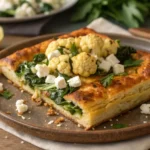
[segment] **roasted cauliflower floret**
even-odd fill
[[[59,57],[55,57],[50,60],[49,64],[50,72],[56,72],[57,69],[60,73],[65,74],[69,76],[72,76],[71,68],[69,60],[69,56],[67,55],[60,55]]]
[[[86,77],[87,77],[95,73],[97,69],[96,60],[96,58],[85,52],[83,52],[79,54],[73,57],[72,56],[72,61],[73,73],[76,74]]]
[[[119,46],[117,42],[112,40],[108,38],[101,38],[97,35],[93,34],[89,34],[85,36],[76,37],[72,37],[64,39],[59,39],[50,43],[46,51],[46,53],[47,57],[49,53],[59,48],[60,47],[64,47],[64,51],[65,50],[69,49],[68,50],[69,53],[66,54],[71,54],[71,51],[70,51],[72,44],[76,44],[75,45],[77,48],[79,53],[84,52],[91,53],[92,55],[96,55],[98,57],[105,57],[111,54],[116,54],[117,50],[117,49]],[[65,52],[64,53],[65,55]]]
[[[111,54],[116,54],[117,52],[117,48],[118,50],[119,44],[118,45],[117,41],[112,40],[108,38],[107,38],[105,39],[104,40],[104,44],[102,49],[102,53],[103,52],[107,53],[103,56],[105,57]]]

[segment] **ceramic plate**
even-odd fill
[[[0,118],[10,125],[17,129],[32,135],[51,140],[58,141],[68,142],[81,143],[96,143],[120,141],[134,138],[148,134],[150,134],[150,116],[146,115],[140,113],[140,108],[138,107],[109,121],[102,124],[90,131],[86,131],[78,126],[74,123],[66,118],[65,117],[65,122],[60,125],[62,126],[58,126],[55,124],[48,124],[49,121],[54,120],[62,115],[60,114],[57,116],[47,116],[46,114],[49,107],[43,106],[38,106],[33,102],[31,100],[31,95],[25,92],[21,93],[19,89],[8,83],[6,78],[2,75],[0,75],[0,82],[4,83],[5,87],[15,94],[12,99],[8,100],[0,98]],[[116,39],[120,39],[124,45],[129,45],[139,49],[150,51],[150,42],[148,42],[141,40],[129,37],[119,35],[115,34],[108,34],[111,38]],[[4,57],[16,51],[25,47],[30,46],[43,41],[55,36],[53,35],[46,35],[48,36],[43,36],[32,39],[10,47],[0,52],[0,58]],[[29,107],[29,111],[23,115],[26,118],[24,119],[21,117],[17,116],[15,105],[16,100],[21,99],[27,100],[27,104]],[[126,128],[116,129],[112,127],[114,124],[123,124],[127,126]]]
[[[46,14],[40,14],[32,17],[26,18],[20,18],[18,19],[19,18],[9,17],[0,17],[0,23],[13,23],[24,22],[31,21],[44,18],[50,17],[54,15],[64,11],[72,7],[78,0],[65,0],[65,3],[60,9],[51,11],[50,14],[44,15]]]

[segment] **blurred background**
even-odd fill
[[[96,19],[102,17],[106,19],[112,23],[121,27],[127,30],[130,28],[140,28],[138,27],[146,28],[148,33],[150,25],[150,0],[0,0],[0,25],[3,27],[5,35],[12,35],[26,36],[28,37],[41,35],[45,34],[58,33],[69,32],[86,26]],[[14,41],[9,39],[10,43],[15,43]]]

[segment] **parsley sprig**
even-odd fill
[[[5,89],[4,91],[0,93],[0,96],[5,98],[6,99],[10,99],[13,95],[11,92]]]

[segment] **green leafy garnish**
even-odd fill
[[[50,12],[52,9],[53,11],[53,9],[52,5],[51,5],[47,3],[41,3],[41,12]]]
[[[62,55],[63,53],[63,47],[59,47],[58,50]]]
[[[140,0],[142,1],[136,0],[118,0],[120,1],[112,0],[78,0],[78,2],[75,6],[73,15],[71,19],[71,21],[76,22],[82,21],[86,19],[86,20],[91,22],[93,20],[97,18],[102,17],[113,19],[123,24],[128,27],[139,27],[141,23],[145,22],[144,21],[144,18],[150,15],[150,5],[149,0]]]
[[[143,61],[144,60],[139,60],[129,59],[124,62],[124,65],[127,69],[127,67],[133,67],[140,66]]]
[[[120,46],[117,51],[116,57],[120,60],[121,64],[122,63],[126,60],[130,58],[132,57],[130,56],[134,53],[136,53],[136,50],[134,48],[127,46]]]
[[[71,49],[70,49],[72,56],[76,56],[78,54],[78,50],[74,42],[71,46]]]
[[[38,63],[44,61],[46,58],[45,54],[41,54],[43,53],[39,54],[36,54],[33,59],[34,62]]]
[[[101,79],[100,82],[104,87],[106,87],[110,86],[115,75],[112,73],[110,74],[109,74]]]
[[[0,92],[0,96],[4,97],[6,99],[10,99],[13,95],[10,91],[6,90],[4,90],[1,94]]]
[[[115,129],[123,128],[128,127],[126,124],[114,124],[113,127]]]
[[[3,17],[11,17],[15,15],[15,10],[11,9],[4,11],[0,11],[0,16]]]

